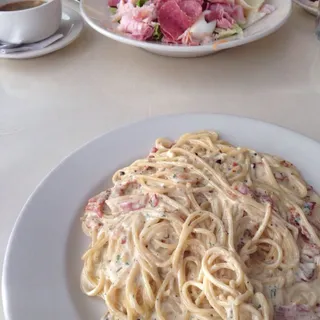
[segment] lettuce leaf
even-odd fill
[[[242,34],[243,32],[242,28],[237,24],[236,24],[230,29],[226,29],[216,28],[215,31],[217,40],[218,39],[222,39],[233,36],[234,35],[238,34]]]
[[[152,38],[153,40],[157,40],[158,41],[162,39],[163,35],[160,28],[160,24],[158,23],[157,23],[154,28],[154,30]]]
[[[115,13],[116,15],[117,8],[115,7],[109,7],[109,9],[110,13],[114,15]]]

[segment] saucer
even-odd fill
[[[83,21],[79,13],[72,9],[68,7],[63,7],[62,17],[60,26],[57,32],[62,34],[65,36],[47,47],[37,50],[33,50],[22,52],[18,52],[7,54],[0,53],[0,58],[15,59],[26,59],[33,58],[45,55],[53,52],[63,48],[75,40],[80,34],[83,28]]]

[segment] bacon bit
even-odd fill
[[[103,216],[103,211],[105,203],[105,201],[109,198],[111,191],[109,190],[106,191],[101,193],[89,199],[88,202],[87,206],[85,207],[85,211],[89,211],[93,212],[97,214],[99,218],[102,218]]]
[[[227,193],[230,198],[234,200],[238,198],[239,197],[235,194],[228,191],[227,192]]]
[[[151,153],[156,153],[158,150],[158,148],[154,147],[153,147],[150,152]]]
[[[159,202],[159,199],[157,195],[155,194],[154,193],[151,197],[149,202],[152,207],[154,207],[158,206]]]
[[[234,167],[238,166],[238,163],[234,162],[233,162],[232,166]]]
[[[131,185],[133,185],[133,187],[135,187],[139,188],[140,186],[137,182],[136,180],[131,180],[133,181],[128,181],[123,184],[121,184],[115,188],[116,194],[117,195],[121,196],[125,194],[125,190]]]
[[[280,162],[281,165],[285,167],[289,167],[293,166],[293,164],[285,160],[284,160]]]
[[[293,207],[291,207],[288,209],[290,213],[295,213],[295,208]]]
[[[127,240],[125,239],[127,238],[123,238],[121,241],[121,244],[125,244]]]
[[[287,176],[285,175],[281,172],[275,172],[274,175],[275,178],[280,181],[283,181],[287,179]]]
[[[145,207],[145,203],[136,202],[132,202],[130,201],[128,202],[124,202],[120,204],[120,206],[123,210],[128,211],[133,211],[138,210]]]
[[[289,217],[288,222],[289,220],[289,223],[295,226],[300,227],[299,221],[300,223],[300,217],[293,214],[292,213]]]

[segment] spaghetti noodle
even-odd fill
[[[84,232],[92,239],[90,247],[83,257],[84,266],[81,278],[82,289],[88,296],[100,296],[107,304],[107,311],[103,319],[160,319],[207,319],[285,319],[291,313],[305,312],[317,319],[320,314],[317,306],[320,302],[320,294],[317,283],[320,259],[320,248],[318,210],[319,197],[306,183],[292,164],[277,157],[259,153],[246,148],[235,147],[220,139],[216,133],[206,131],[183,135],[175,142],[159,138],[147,158],[136,161],[128,167],[117,171],[113,177],[114,186],[89,200],[82,219]]]

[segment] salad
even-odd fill
[[[113,17],[113,21],[118,23],[117,30],[127,35],[136,40],[161,42],[170,44],[197,45],[212,43],[213,41],[226,38],[233,36],[241,36],[244,29],[274,11],[275,7],[269,4],[266,4],[264,0],[108,0],[108,4]]]

